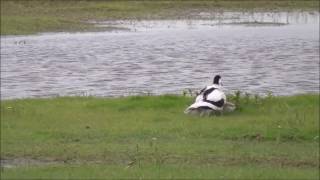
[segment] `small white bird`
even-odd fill
[[[198,114],[203,115],[203,114],[207,115],[211,115],[213,113],[218,112],[222,112],[227,99],[226,100],[226,96],[222,90],[221,76],[220,75],[216,75],[213,81],[213,85],[208,86],[201,90],[199,95],[196,98],[195,102],[185,110],[186,115],[187,114]]]

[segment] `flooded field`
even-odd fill
[[[168,20],[146,21],[120,21],[94,22],[97,26],[108,27],[109,31],[101,32],[71,33],[51,33],[27,36],[1,36],[1,99],[74,95],[115,96],[132,95],[144,93],[159,94],[173,93],[180,94],[186,89],[200,89],[211,82],[214,75],[219,73],[222,77],[225,90],[230,93],[237,90],[253,93],[262,93],[272,92],[277,95],[286,95],[319,91],[319,12],[269,13],[232,13],[199,15],[209,17],[204,20]]]

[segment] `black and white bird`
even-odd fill
[[[213,80],[213,84],[208,86],[201,90],[199,95],[196,98],[195,102],[186,109],[185,112],[187,114],[200,113],[201,115],[204,111],[206,114],[210,114],[214,112],[222,112],[227,99],[225,94],[222,90],[222,86],[221,77],[220,75],[216,75]]]

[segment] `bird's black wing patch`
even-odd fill
[[[224,103],[224,99],[222,99],[218,101],[217,102],[208,100],[204,100],[204,101],[209,103],[217,107],[221,107],[219,108],[223,107]]]
[[[203,99],[204,101],[209,103],[217,107],[221,107],[219,108],[223,107],[224,103],[224,99],[222,99],[216,102],[214,101],[207,100],[207,96],[217,88],[211,88],[209,89],[208,89],[205,91],[203,95]]]
[[[207,100],[207,96],[217,88],[211,87],[213,88],[210,88],[206,90],[205,91],[203,94],[203,99],[206,100]]]

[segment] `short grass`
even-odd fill
[[[314,94],[283,97],[269,96],[265,98],[246,96],[230,96],[229,99],[238,105],[237,111],[220,116],[200,118],[183,114],[184,109],[194,100],[189,97],[168,95],[160,96],[140,96],[117,98],[78,97],[61,97],[45,99],[33,99],[7,100],[1,102],[1,159],[31,160],[39,162],[27,166],[21,165],[14,168],[2,168],[1,179],[14,178],[18,179],[29,178],[117,178],[196,178],[201,179],[205,178],[280,179],[319,179],[319,94]],[[44,166],[41,162],[52,162]]]
[[[69,31],[80,31],[97,30],[92,24],[86,23],[90,20],[105,20],[126,19],[130,20],[149,19],[185,19],[196,18],[195,14],[202,12],[223,11],[281,11],[304,10],[319,10],[319,0],[215,0],[199,1],[193,0],[185,1],[177,0],[157,1],[153,0],[139,1],[109,1],[91,0],[83,1],[67,0],[69,1],[59,0],[1,0],[1,35],[10,35],[31,34],[40,32]]]

